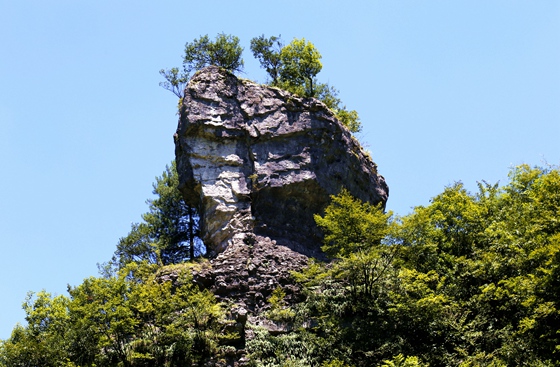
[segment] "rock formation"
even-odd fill
[[[196,73],[187,86],[181,108],[179,125],[175,136],[177,165],[181,189],[187,201],[200,209],[202,238],[210,255],[217,255],[233,244],[235,235],[249,234],[268,239],[307,256],[321,257],[320,235],[313,219],[314,214],[321,213],[330,201],[330,195],[337,194],[344,187],[361,200],[384,205],[388,197],[388,188],[383,177],[378,174],[376,166],[348,131],[324,104],[314,98],[301,98],[285,91],[240,79],[219,67],[208,67]]]

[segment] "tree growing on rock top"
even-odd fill
[[[306,97],[317,97],[316,82],[316,75],[322,70],[322,64],[320,60],[322,56],[312,43],[304,39],[295,39],[285,47],[280,37],[273,36],[267,39],[264,35],[251,39],[251,49],[255,58],[261,63],[261,67],[265,69],[271,78],[270,84],[287,90],[293,93]]]
[[[315,78],[322,68],[322,64],[320,60],[322,56],[312,43],[302,38],[300,39],[295,39],[289,44],[282,48],[280,54],[280,58],[283,66],[280,73],[281,81],[286,84],[290,89],[303,88],[302,93],[308,97],[316,97]]]
[[[284,46],[283,42],[280,37],[272,36],[268,38],[262,35],[251,40],[251,50],[260,63],[262,68],[266,70],[270,78],[270,85],[283,89],[303,97],[314,97],[322,101],[333,111],[336,116],[351,132],[355,133],[361,131],[361,124],[358,114],[355,110],[348,111],[338,96],[339,90],[325,83],[320,83],[315,76],[322,70],[321,55],[315,46],[304,38],[299,39],[295,38],[292,42]]]
[[[255,58],[259,60],[261,67],[265,69],[271,79],[270,84],[276,86],[280,79],[280,74],[282,67],[282,63],[280,54],[284,46],[280,37],[272,36],[268,39],[263,35],[252,39],[250,48]]]
[[[187,83],[189,79],[190,74],[184,71],[180,72],[178,68],[175,67],[168,70],[162,69],[160,70],[160,74],[164,77],[165,81],[158,84],[165,89],[170,91],[174,94],[181,99],[184,97],[184,90]]]
[[[185,45],[185,54],[183,60],[183,65],[186,72],[190,72],[194,70],[199,70],[207,66],[213,65],[221,67],[232,72],[239,72],[243,70],[244,62],[241,56],[243,49],[239,44],[239,38],[235,36],[219,33],[214,41],[210,41],[208,35],[203,36]]]
[[[158,84],[173,93],[180,98],[183,98],[184,88],[189,79],[192,72],[199,70],[207,66],[213,65],[221,67],[232,72],[239,72],[243,70],[244,62],[242,56],[243,49],[239,43],[239,38],[235,36],[219,33],[213,42],[206,34],[191,42],[187,42],[185,46],[185,52],[183,58],[183,67],[181,72],[179,68],[163,69],[160,70],[160,74],[164,77],[165,81]]]

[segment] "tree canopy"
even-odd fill
[[[184,97],[184,90],[187,83],[189,79],[189,73],[185,72],[186,71],[181,72],[178,68],[175,67],[167,70],[163,69],[160,70],[160,74],[164,77],[165,81],[158,84],[165,89],[170,91],[174,94],[181,99]]]
[[[322,56],[312,43],[303,39],[295,39],[287,45],[281,49],[280,55],[280,59],[282,63],[282,67],[280,72],[281,82],[287,86],[287,89],[292,89],[296,90],[302,87],[303,91],[302,94],[309,97],[316,97],[315,78],[322,68],[322,64],[320,60]]]
[[[203,36],[191,42],[186,43],[183,61],[184,70],[189,73],[195,70],[199,70],[207,66],[213,65],[218,66],[233,72],[240,72],[243,68],[244,62],[241,56],[244,49],[239,45],[239,38],[234,36],[221,33],[216,36],[215,41],[211,41],[207,35]]]
[[[265,69],[271,78],[270,84],[290,91],[297,94],[308,97],[313,97],[317,96],[317,91],[315,87],[316,81],[316,75],[321,71],[322,67],[320,60],[322,56],[312,43],[303,39],[295,39],[285,47],[280,37],[273,36],[269,38],[262,35],[251,40],[251,49],[255,58],[259,60],[261,67]]]
[[[199,70],[207,66],[213,65],[221,67],[232,72],[239,72],[243,70],[244,62],[242,58],[243,49],[239,43],[239,38],[231,35],[221,33],[216,36],[215,41],[211,41],[207,34],[186,44],[184,51],[182,71],[175,67],[168,69],[161,69],[159,72],[166,81],[160,82],[160,86],[172,92],[180,99],[184,97],[184,89],[189,79],[192,72]]]
[[[388,233],[391,214],[385,214],[379,205],[375,206],[369,203],[364,203],[352,197],[350,193],[344,188],[340,194],[331,197],[332,202],[325,210],[324,216],[314,215],[317,225],[325,232],[324,243],[322,249],[325,253],[333,258],[343,258],[348,256],[353,253],[361,253],[370,252],[374,247],[379,246]]]
[[[196,208],[190,206],[185,203],[178,188],[179,182],[174,160],[171,166],[167,166],[161,177],[157,177],[153,187],[153,193],[157,197],[146,201],[150,211],[142,215],[143,222],[133,224],[130,233],[119,240],[112,262],[116,267],[121,267],[129,262],[146,260],[150,263],[164,265],[182,262],[189,259],[193,259],[204,251],[203,246],[199,238],[199,219]]]
[[[392,221],[381,213],[372,212],[371,207],[348,197],[345,191],[335,198],[323,215],[316,218],[318,224],[326,230],[325,250],[338,259],[332,264],[315,263],[298,277],[308,298],[296,308],[303,320],[313,319],[318,326],[303,331],[299,338],[313,340],[324,352],[306,356],[320,360],[340,360],[350,366],[375,366],[408,361],[414,365],[447,366],[558,366],[560,347],[560,301],[559,295],[560,243],[560,170],[520,166],[511,171],[509,184],[503,187],[480,182],[478,193],[468,193],[460,182],[448,187],[426,207],[417,207],[412,214]],[[382,241],[375,234],[386,233]],[[364,243],[369,243],[370,249],[364,252]]]
[[[280,37],[272,36],[268,38],[263,35],[251,39],[251,45],[250,47],[254,57],[259,60],[261,67],[265,69],[271,79],[271,85],[276,85],[279,81],[282,68],[282,61],[280,55],[284,45]]]
[[[0,366],[68,367],[87,366],[185,366],[206,361],[212,356],[219,355],[219,343],[227,334],[222,331],[224,314],[212,293],[207,290],[200,290],[193,282],[189,267],[162,268],[142,262],[127,264],[116,276],[85,279],[78,287],[69,287],[69,297],[52,295],[46,292],[30,295],[24,304],[27,326],[17,326],[9,339],[0,343]],[[165,271],[173,271],[179,278],[174,284],[159,280]]]

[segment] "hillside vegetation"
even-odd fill
[[[557,366],[560,352],[560,171],[556,168],[520,166],[511,171],[509,184],[501,187],[481,182],[478,192],[469,194],[460,183],[446,188],[425,207],[418,207],[409,215],[399,218],[353,198],[344,190],[316,220],[325,233],[324,251],[333,258],[330,262],[313,262],[305,271],[293,275],[303,288],[303,302],[289,305],[280,287],[269,300],[271,306],[267,316],[290,331],[276,335],[249,324],[251,337],[245,344],[228,313],[228,305],[218,303],[213,295],[192,282],[192,268],[209,265],[203,260],[193,259],[170,265],[131,258],[103,276],[89,278],[76,287],[70,287],[68,296],[52,296],[47,292],[31,293],[24,304],[27,325],[15,327],[10,338],[0,343],[0,366],[157,366],[226,365],[238,349],[243,347],[247,366]]]

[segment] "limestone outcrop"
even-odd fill
[[[301,98],[282,90],[241,79],[218,67],[208,67],[195,74],[187,86],[181,108],[179,125],[175,137],[177,166],[183,195],[189,203],[200,209],[202,238],[210,255],[217,255],[234,243],[234,235],[242,233],[261,236],[307,256],[320,257],[320,234],[313,219],[314,214],[321,213],[330,201],[330,195],[337,194],[344,186],[356,197],[368,202],[385,204],[388,198],[388,188],[383,177],[378,174],[376,165],[347,130],[324,104],[314,98]]]

